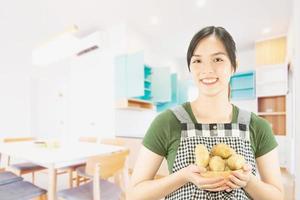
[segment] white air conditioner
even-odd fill
[[[87,34],[83,34],[78,31],[76,27],[72,29],[70,29],[46,42],[33,50],[32,55],[32,60],[33,64],[39,66],[48,65],[52,63],[57,62],[68,57],[84,55],[84,54],[93,50],[99,49],[102,33],[99,31],[95,31],[91,33]]]

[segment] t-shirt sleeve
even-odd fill
[[[168,143],[169,125],[169,123],[170,111],[167,110],[158,115],[152,122],[146,133],[146,134],[143,140],[143,145],[148,149],[153,152],[162,156],[166,156],[168,147],[167,148]]]
[[[278,144],[276,140],[269,122],[266,120],[258,116],[254,116],[254,119],[251,120],[255,120],[255,143],[256,147],[255,156],[257,158],[266,154],[278,146]]]

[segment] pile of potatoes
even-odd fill
[[[201,173],[202,176],[207,177],[228,177],[233,170],[241,170],[245,164],[246,162],[243,156],[238,154],[229,146],[223,143],[220,143],[213,146],[210,153],[209,152],[205,145],[201,144],[198,144],[195,149],[196,165],[200,167],[203,167],[207,169],[207,171],[203,173]]]

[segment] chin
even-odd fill
[[[201,91],[201,93],[203,96],[212,97],[218,96],[221,92],[222,94],[222,90],[212,90],[208,91],[206,90],[204,91],[205,90]]]

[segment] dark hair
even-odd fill
[[[237,67],[236,58],[236,46],[234,41],[231,35],[222,27],[209,26],[202,29],[197,33],[194,35],[189,45],[187,53],[187,58],[188,68],[190,72],[190,61],[197,46],[200,41],[205,38],[211,35],[213,35],[219,39],[223,44],[229,57],[231,63],[234,69],[235,72]]]

